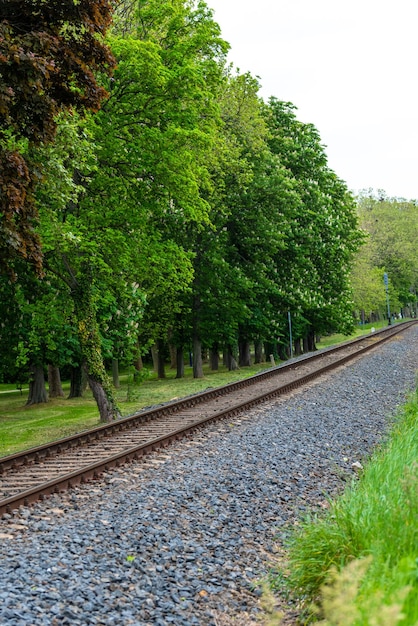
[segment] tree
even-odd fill
[[[39,281],[33,273],[27,272],[20,276],[18,281],[12,281],[6,276],[1,277],[2,288],[7,290],[7,308],[13,312],[14,320],[8,320],[8,326],[6,326],[7,317],[3,317],[4,330],[0,337],[2,352],[6,349],[14,358],[18,383],[29,378],[30,385],[27,406],[48,401],[45,383],[45,372],[47,365],[56,380],[58,368],[71,363],[78,348],[71,322],[71,303],[68,297],[68,290],[64,289],[52,276],[48,276],[48,280]],[[62,390],[50,388],[50,396],[53,397],[57,392],[62,394]],[[13,376],[13,368],[10,369],[9,376]]]
[[[114,59],[102,39],[111,22],[112,4],[111,0],[89,0],[81,3],[70,0],[59,2],[3,0],[0,10],[0,255],[3,270],[13,272],[12,261],[17,257],[24,258],[33,265],[38,274],[42,273],[42,255],[40,241],[35,229],[38,219],[38,214],[34,198],[34,191],[41,175],[28,158],[26,147],[49,143],[54,140],[58,114],[65,109],[97,110],[106,93],[96,80],[96,72],[110,72],[114,66]]]
[[[66,292],[69,313],[67,319],[71,325],[77,344],[73,359],[66,362],[74,367],[83,366],[103,421],[119,416],[112,389],[105,370],[102,353],[102,338],[99,331],[99,323],[96,313],[100,303],[97,295],[100,291],[97,286],[101,283],[105,295],[114,282],[105,259],[114,253],[108,243],[118,241],[118,232],[112,236],[111,228],[104,232],[99,228],[97,234],[91,228],[94,215],[81,211],[80,200],[86,192],[88,180],[95,168],[95,146],[83,121],[75,114],[60,117],[54,143],[31,149],[31,158],[33,163],[43,162],[49,175],[44,177],[37,187],[36,197],[41,209],[39,215],[39,231],[43,247],[45,280],[39,282],[39,288],[48,294],[47,286],[53,281],[57,291]],[[122,271],[118,276],[123,284],[124,275]],[[40,318],[38,331],[41,335],[42,325]],[[80,382],[81,378],[79,374],[74,380]],[[97,206],[96,213],[101,209]]]
[[[181,312],[190,309],[182,298],[193,278],[191,259],[195,252],[188,237],[189,232],[198,237],[210,224],[210,204],[208,199],[212,185],[210,174],[218,144],[218,130],[221,123],[217,98],[220,85],[223,81],[223,56],[227,47],[220,37],[219,29],[206,5],[199,3],[196,7],[187,1],[157,2],[152,0],[138,3],[128,25],[119,23],[116,32],[125,34],[110,40],[119,64],[110,88],[110,98],[95,121],[97,142],[102,146],[99,156],[103,178],[96,177],[93,185],[101,185],[116,212],[124,193],[124,220],[130,205],[142,222],[136,241],[137,247],[138,275],[147,295],[146,319],[141,331],[142,342],[166,340]],[[133,216],[129,221],[132,236],[134,220]],[[112,185],[117,191],[112,199]],[[155,269],[161,270],[158,277]]]
[[[266,111],[271,137],[269,141],[270,148],[292,175],[294,190],[299,196],[303,206],[287,213],[289,227],[285,252],[278,257],[278,270],[281,275],[281,284],[288,284],[287,310],[298,312],[305,321],[305,334],[312,349],[314,334],[337,330],[347,333],[353,327],[352,306],[350,295],[349,272],[354,254],[363,240],[358,228],[355,202],[344,182],[327,166],[327,158],[317,130],[312,124],[305,124],[297,120],[293,105],[272,98]]]
[[[210,205],[210,227],[198,233],[187,232],[188,245],[193,251],[194,279],[189,303],[190,319],[188,325],[192,334],[194,377],[203,377],[201,346],[211,349],[215,366],[221,345],[228,358],[228,366],[236,367],[236,346],[240,324],[244,324],[251,314],[249,303],[254,301],[250,296],[253,285],[245,268],[246,261],[240,253],[234,234],[238,222],[245,223],[246,214],[243,209],[242,198],[252,183],[254,155],[266,149],[266,127],[262,117],[258,95],[259,83],[248,74],[235,76],[228,70],[218,90],[218,98],[223,125],[219,130],[219,135],[216,145],[216,157],[211,163],[212,188],[206,196]]]
[[[357,307],[369,313],[380,315],[385,311],[385,293],[382,274],[387,273],[390,281],[390,297],[392,312],[399,312],[402,308],[411,312],[415,310],[418,285],[418,265],[416,259],[415,242],[418,236],[418,209],[415,201],[410,201],[394,198],[388,198],[384,192],[380,191],[376,194],[371,190],[364,190],[357,199],[360,224],[368,235],[365,247],[358,256],[352,279]],[[363,269],[361,280],[358,276],[359,266]],[[371,288],[365,293],[364,287],[367,282]],[[376,294],[371,302],[370,298],[371,294]]]
[[[356,317],[364,323],[366,320],[371,321],[384,315],[386,307],[386,297],[383,280],[384,269],[373,265],[372,258],[372,247],[368,238],[356,255],[354,261],[350,276],[350,280],[353,292],[353,296],[354,310]]]
[[[171,43],[147,40],[111,38],[112,48],[118,60],[118,68],[108,85],[110,96],[99,113],[82,126],[73,114],[74,126],[67,117],[60,120],[59,133],[48,157],[52,172],[60,170],[64,183],[54,190],[53,179],[38,187],[37,196],[42,207],[40,228],[44,249],[46,270],[61,280],[67,287],[73,303],[74,326],[77,330],[84,365],[104,422],[118,416],[114,395],[103,365],[103,355],[126,354],[131,335],[122,331],[115,311],[139,311],[133,325],[139,324],[144,302],[151,296],[154,308],[160,304],[155,317],[168,325],[177,309],[170,305],[191,278],[190,261],[180,246],[176,247],[175,236],[164,237],[167,221],[178,231],[186,222],[198,227],[207,217],[207,204],[199,190],[208,183],[205,160],[206,150],[211,141],[216,107],[210,115],[212,94],[205,77],[216,74],[217,63],[207,55],[218,46],[214,38],[218,30],[206,26],[210,13],[201,9],[194,14],[181,3],[176,3],[177,10],[168,24],[176,26],[170,31]],[[172,3],[153,5],[158,14],[164,9],[170,16]],[[123,285],[138,284],[138,289],[128,297]],[[201,101],[207,104],[206,115],[201,114]],[[182,38],[178,38],[182,23],[185,28]],[[205,32],[213,39],[205,41]]]

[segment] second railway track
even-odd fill
[[[130,461],[138,459],[152,451],[163,447],[214,420],[234,416],[260,403],[289,392],[342,365],[376,347],[385,341],[408,329],[414,322],[407,322],[308,356],[281,366],[274,367],[247,379],[205,392],[98,427],[71,437],[0,459],[0,515],[49,495],[97,477],[104,471]]]

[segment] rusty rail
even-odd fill
[[[277,378],[284,373],[294,372],[296,374],[289,383],[275,385],[269,390],[254,394],[249,398],[237,403],[232,406],[191,421],[185,426],[170,431],[96,462],[70,472],[0,501],[0,515],[30,504],[47,496],[99,477],[102,472],[140,458],[177,440],[214,421],[227,417],[233,417],[257,405],[294,390],[364,354],[416,323],[412,321],[387,328],[372,335],[364,336],[299,359],[290,363],[272,368],[241,381],[223,386],[122,419],[110,424],[103,425],[73,436],[0,459],[0,478],[9,471],[18,472],[19,468],[33,463],[38,464],[67,450],[85,446],[121,431],[138,429],[145,424],[164,416],[174,415],[189,409],[197,409],[212,400],[252,386],[258,388],[263,381]],[[344,356],[324,365],[305,375],[297,376],[297,370],[305,363],[314,363],[348,349],[357,348]]]

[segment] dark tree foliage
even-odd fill
[[[40,174],[32,167],[26,155],[28,146],[51,142],[55,138],[57,113],[73,108],[96,111],[107,92],[96,81],[97,72],[111,72],[114,66],[114,58],[102,38],[110,24],[115,2],[111,0],[3,0],[0,4],[0,256],[1,268],[10,271],[15,257],[23,257],[33,264],[40,274],[42,262],[39,240],[34,229],[37,216],[32,193]]]
[[[34,265],[39,274],[42,265],[39,239],[34,229],[37,215],[32,194],[33,190],[32,180],[24,157],[15,150],[2,150],[0,145],[0,270],[7,269],[10,273],[14,273],[11,267],[14,257],[21,257],[26,259]]]

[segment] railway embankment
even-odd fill
[[[397,407],[404,402],[409,390],[415,388],[418,365],[418,327],[414,327],[370,354],[329,375],[323,380],[233,419],[216,424],[149,457],[105,474],[102,480],[81,486],[9,515],[0,521],[0,579],[0,624],[11,626],[120,625],[168,626],[254,624],[262,617],[259,584],[276,560],[281,543],[286,540],[290,528],[309,511],[325,508],[329,497],[338,494],[356,474],[357,463],[364,464],[373,450],[385,437]],[[288,606],[288,620],[292,619],[293,606]]]

